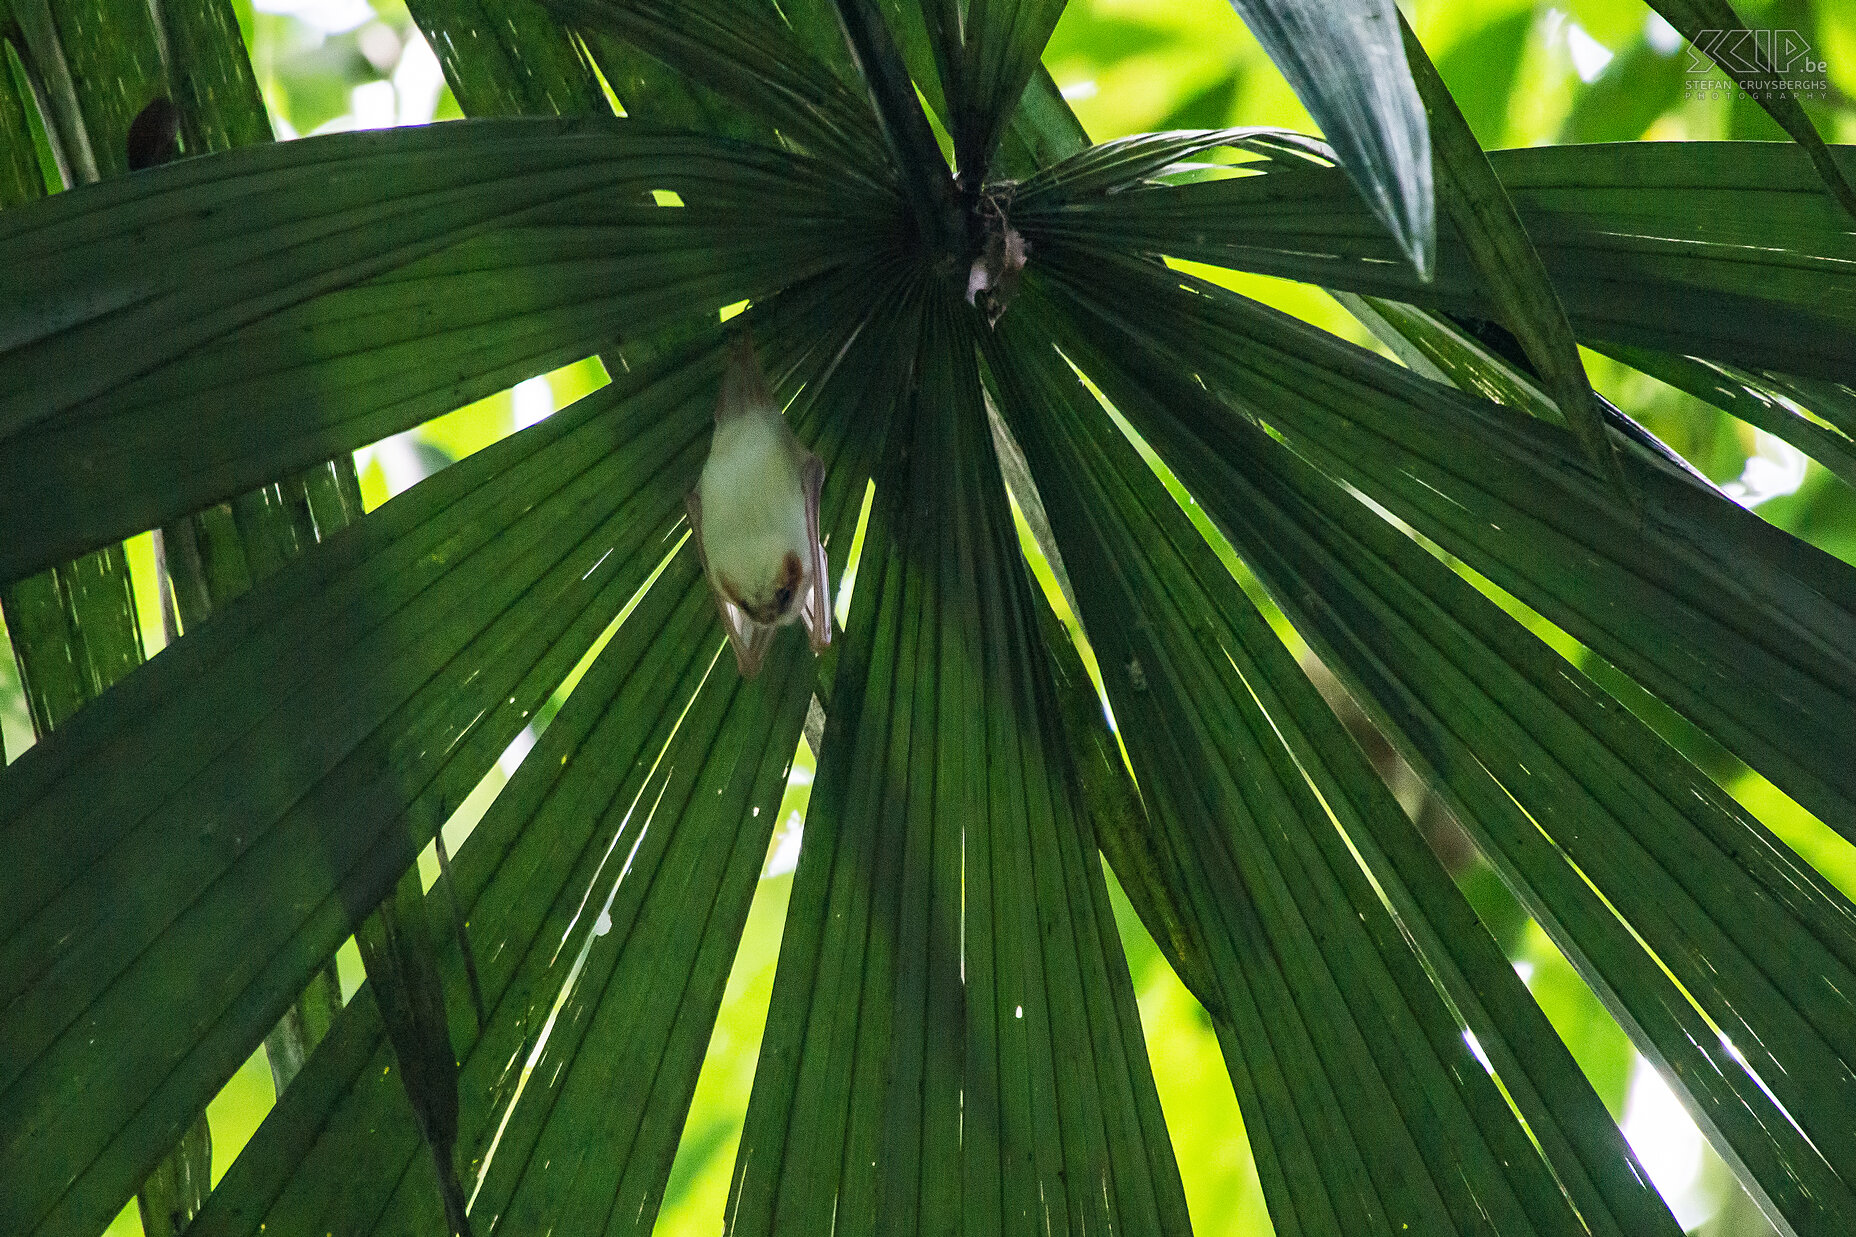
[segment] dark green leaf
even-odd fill
[[[933,6],[943,17],[929,31],[937,52],[950,109],[949,124],[957,154],[958,171],[964,184],[976,191],[985,176],[1003,132],[1041,58],[1044,46],[1065,6],[1065,0],[971,0],[960,14],[955,4],[945,2]]]
[[[0,595],[35,731],[42,737],[144,659],[125,553],[120,545],[105,545],[68,563],[58,554],[33,563],[38,575],[0,576]],[[10,71],[0,83],[0,139],[6,142],[11,175],[0,195],[0,207],[21,208],[44,197],[45,185],[37,170],[24,104]],[[121,102],[123,79],[77,88],[66,75],[56,83],[71,141],[88,143],[84,111],[103,124],[111,114],[109,105]],[[113,8],[82,18],[86,28],[78,35],[91,55],[105,50],[94,45],[88,23],[130,20],[132,27],[119,50],[126,58],[115,66],[118,78],[147,68],[135,59],[136,38],[151,39],[147,13]],[[35,63],[62,62],[63,39],[48,10],[31,3],[23,15],[34,41]],[[37,88],[42,94],[53,91],[43,79]],[[126,132],[128,119],[122,117],[118,137]],[[18,210],[8,209],[6,219],[17,218]]]
[[[1842,406],[1846,424],[1856,425],[1856,400],[1839,400],[1835,391],[1807,393],[1780,376],[1766,375],[1707,360],[1617,346],[1606,350],[1615,358],[1636,369],[1707,402],[1787,442],[1839,474],[1847,482],[1856,486],[1856,442],[1842,429],[1820,424],[1797,411],[1800,407],[1832,419]]]
[[[1647,504],[1639,517],[1577,462],[1562,431],[1546,423],[1444,391],[1434,383],[1221,289],[1125,260],[1113,285],[1100,254],[1083,260],[1098,287],[1117,287],[1116,296],[1169,303],[1191,327],[1168,347],[1190,346],[1190,372],[1212,370],[1235,406],[1290,435],[1307,453],[1645,685],[1776,782],[1833,828],[1849,833],[1856,815],[1856,774],[1811,737],[1856,706],[1856,570],[1766,524],[1729,501],[1629,459],[1624,464]]]
[[[770,119],[778,133],[834,164],[843,175],[871,184],[893,185],[896,171],[880,161],[877,123],[865,99],[802,47],[772,6],[721,0],[543,0],[550,10],[572,23],[625,39],[690,79],[731,99],[737,106]]]
[[[188,1129],[177,1145],[148,1178],[137,1197],[138,1211],[145,1237],[180,1237],[201,1207],[210,1190],[212,1154],[211,1129],[203,1111]]]
[[[1441,177],[1439,192],[1456,234],[1476,269],[1481,287],[1497,307],[1504,325],[1517,337],[1556,404],[1561,417],[1602,475],[1622,489],[1624,482],[1564,310],[1543,263],[1492,165],[1403,15],[1398,17],[1410,70],[1429,117],[1432,146]]]
[[[1000,141],[996,170],[1009,177],[1022,178],[1073,154],[1089,144],[1089,138],[1043,64],[1036,64]],[[878,0],[913,78],[930,108],[947,123],[950,111],[942,80],[936,45],[930,43],[922,6],[909,0]]]
[[[1204,1007],[1223,1009],[1207,949],[1177,897],[1183,883],[1156,841],[1153,826],[1114,737],[1104,722],[1101,701],[1068,633],[1046,603],[1039,611],[1063,725],[1098,844],[1134,909],[1182,981]]]
[[[23,56],[41,84],[52,114],[50,121],[75,184],[126,173],[130,124],[155,94],[163,93],[164,71],[149,7],[131,0],[103,0],[84,6],[50,4],[45,0],[15,0],[15,11],[24,39]]]
[[[886,149],[911,202],[919,235],[931,248],[944,249],[963,231],[945,159],[930,127],[900,51],[872,0],[840,0],[838,7],[843,27],[879,124]]]
[[[332,960],[313,974],[304,991],[265,1038],[264,1046],[272,1077],[274,1095],[280,1097],[302,1069],[313,1051],[327,1035],[343,1008],[340,980]]]
[[[185,519],[156,533],[157,568],[172,592],[180,622],[190,628],[312,545],[362,516],[362,507],[352,458],[345,455]],[[270,122],[234,15],[225,0],[178,0],[159,9],[172,84],[178,98],[188,151],[193,155],[272,139]],[[264,1044],[276,1094],[281,1094],[328,1029],[343,1002],[332,959],[317,970],[304,991],[266,1037]],[[169,1178],[194,1184],[183,1215],[190,1217],[199,1211],[211,1179],[210,1135],[203,1112],[172,1156],[159,1167],[139,1198],[148,1228],[149,1189]]]
[[[1008,127],[1001,148],[1001,167],[1009,175],[1022,175],[1034,168],[1048,166],[1088,145],[1090,139],[1046,68],[1040,64],[1034,70]]]
[[[1192,487],[1290,614],[1455,807],[1509,881],[1671,1080],[1754,1191],[1801,1231],[1829,1231],[1856,1211],[1848,1149],[1831,1131],[1848,1126],[1856,1107],[1845,972],[1856,958],[1850,905],[1638,722],[1407,537],[1343,493],[1201,388],[1153,366],[1156,338],[1177,339],[1211,294],[1176,299],[1185,316],[1168,315],[1156,287],[1135,330],[1125,317],[1092,306],[1090,334],[1130,359],[1109,392]],[[1320,451],[1290,407],[1314,401],[1275,397],[1271,418],[1379,501],[1409,519],[1412,483],[1369,477],[1347,444]],[[1477,438],[1451,410],[1457,399],[1435,386],[1423,412],[1405,412],[1407,423],[1454,422],[1456,461]],[[1203,371],[1209,388],[1246,401],[1240,368],[1222,362]],[[1540,469],[1513,458],[1498,470],[1509,494],[1524,495]],[[1453,536],[1446,543],[1492,574],[1500,559]],[[1700,496],[1640,470],[1647,495]],[[1357,387],[1347,403],[1364,423],[1378,398]],[[1526,517],[1512,510],[1488,515],[1505,528],[1524,528]],[[1449,522],[1420,517],[1412,522],[1433,536]],[[1691,657],[1709,645],[1687,637],[1681,646]],[[1639,531],[1668,542],[1668,527]],[[1638,597],[1652,575],[1639,567]]]
[[[848,192],[810,160],[626,121],[476,120],[393,134],[355,134],[237,150],[211,160],[190,160],[0,215],[0,240],[14,256],[15,277],[0,292],[0,459],[1,581],[112,537],[124,536],[388,435],[536,372],[589,354],[607,342],[781,287],[886,243],[894,209]],[[639,199],[650,188],[677,191],[686,205],[667,209]]]
[[[62,28],[39,10],[33,20],[35,65],[77,63],[78,76],[57,75],[54,84],[42,79],[32,88],[42,98],[54,89],[60,96],[69,147],[101,157],[101,164],[81,169],[92,179],[172,159],[179,148],[180,116],[165,94],[151,9],[106,3],[84,13],[61,10]],[[127,559],[121,545],[110,545],[0,589],[0,605],[12,619],[12,642],[38,735],[42,737],[144,659]],[[200,1207],[212,1180],[212,1137],[202,1110],[144,1182],[136,1200],[144,1232],[151,1237],[169,1237],[180,1232]],[[13,207],[40,198],[45,186],[36,168],[17,185],[25,191],[3,204]],[[32,155],[33,143],[22,115],[15,129],[21,158]],[[128,124],[122,119],[124,105],[137,110]]]
[[[778,134],[765,117],[675,71],[658,58],[619,37],[595,28],[582,31],[583,39],[601,73],[627,115],[771,146],[779,146]]]
[[[434,827],[434,803],[458,803],[648,573],[700,462],[718,353],[699,365],[632,376],[442,473],[292,565],[209,621],[4,771],[0,807],[9,864],[0,932],[3,1175],[30,1187],[6,1192],[1,1229],[84,1228],[113,1214],[152,1162],[263,1037],[336,945],[403,872]],[[147,856],[161,856],[166,876],[129,903],[117,897],[125,869],[145,870]]]
[[[1399,30],[1397,8],[1387,0],[1232,0],[1234,7],[1284,75],[1339,156],[1340,163],[1419,280],[1428,279],[1433,265],[1436,235],[1430,137],[1425,122],[1425,109],[1413,84]]]
[[[357,929],[356,938],[378,1010],[391,1042],[403,1089],[422,1139],[432,1155],[448,1233],[472,1237],[466,1202],[455,1163],[459,1108],[457,1068],[437,967],[435,941],[428,921],[419,872],[415,865],[402,875],[394,890]]]
[[[1848,272],[1856,256],[1856,234],[1838,205],[1828,198],[1801,151],[1784,143],[1643,143],[1501,150],[1490,156],[1583,343],[1622,343],[1836,381],[1856,370],[1856,286]],[[1075,199],[1018,200],[1013,218],[1031,244],[1066,239],[1256,271],[1489,319],[1497,310],[1478,287],[1468,255],[1448,229],[1440,230],[1436,279],[1428,285],[1414,277],[1340,172],[1278,160],[1258,167],[1256,175]]]
[[[683,1017],[683,1003],[634,998],[676,948],[683,980],[700,960],[689,1023],[677,1046],[687,1103],[689,1039],[698,1057],[732,948],[729,917],[753,885],[787,756],[777,740],[797,723],[771,720],[805,683],[797,647],[775,648],[765,679],[773,691],[702,690],[722,641],[700,573],[686,550],[640,600],[456,858],[457,895],[469,913],[490,1018],[480,1032],[470,1015],[462,955],[442,947],[448,1001],[462,1051],[460,1133],[474,1174],[486,1178],[476,1215],[485,1229],[514,1204],[533,1215],[551,1176],[531,1153],[562,1105],[586,1122],[590,1087],[601,1111],[635,1123],[644,1113],[667,1026]],[[371,993],[364,990],[223,1181],[194,1229],[196,1234],[427,1229],[442,1219],[415,1124],[396,1083],[382,1072],[391,1057]],[[631,1164],[608,1162],[600,1172],[561,1175],[550,1206],[602,1196],[606,1210]],[[673,1146],[681,1113],[672,1084],[661,1127],[643,1141],[642,1181]],[[711,906],[718,872],[710,865],[693,886],[678,878],[719,860],[729,872],[723,906]],[[664,924],[698,922],[719,913],[715,928],[679,939]],[[767,746],[745,761],[731,758],[756,738]],[[615,1069],[637,1089],[615,1097]],[[632,1053],[652,1063],[633,1069]]]
[[[186,153],[193,155],[272,140],[272,129],[230,0],[168,0],[152,11],[159,14],[175,105],[180,109]]]
[[[1220,147],[1239,149],[1268,161],[1285,161],[1291,164],[1330,166],[1333,156],[1324,144],[1286,130],[1263,127],[1239,127],[1213,130],[1191,130],[1147,133],[1108,141],[1079,150],[1056,164],[1040,169],[1017,187],[1015,201],[1029,218],[1044,222],[1054,205],[1125,192],[1130,189],[1168,184],[1182,172],[1181,161],[1193,155]],[[1258,165],[1240,165],[1247,171]]]
[[[603,114],[609,110],[583,46],[558,26],[540,0],[409,0],[408,10],[438,58],[447,82],[465,113],[470,116]]]
[[[1183,1231],[1186,1207],[1169,1151],[1087,816],[1073,789],[1015,536],[991,453],[968,319],[931,300],[920,336],[919,375],[880,473],[839,671],[730,1204],[729,1232],[869,1232],[886,1225],[936,1231]]]
[[[809,661],[796,638],[776,644],[763,677],[744,687],[718,654],[725,645],[692,551],[676,553],[622,624],[456,858],[457,897],[468,913],[490,1016],[480,1035],[468,1011],[468,979],[457,951],[444,948],[449,1003],[463,1052],[461,1142],[482,1183],[475,1206],[479,1224],[598,1227],[588,1216],[617,1215],[620,1231],[649,1232],[770,832],[811,685]],[[221,1184],[198,1232],[223,1235],[308,1225],[355,1233],[394,1229],[432,1215],[432,1194],[422,1175],[401,1184],[420,1147],[394,1088],[376,1083],[383,1036],[369,1000],[359,1000],[332,1037],[329,1069],[320,1055]],[[822,510],[834,555],[852,536],[874,446],[849,432],[876,407],[868,385],[894,354],[893,326],[867,329],[827,382],[801,391],[793,412],[797,431],[829,464]],[[622,1160],[586,1159],[588,1121],[607,1131]],[[794,324],[773,332],[765,319],[756,325],[763,343],[791,344]],[[383,1131],[390,1145],[359,1144],[344,1133],[357,1127]],[[583,961],[561,943],[580,940]]]
[[[45,184],[35,146],[26,102],[12,68],[11,45],[7,40],[16,33],[0,21],[0,211],[43,197]]]
[[[1496,323],[1478,322],[1474,333],[1450,319],[1410,306],[1343,292],[1332,294],[1415,372],[1551,422],[1559,422],[1558,409],[1538,386],[1539,378],[1517,342]],[[1629,451],[1651,464],[1712,492],[1715,485],[1686,460],[1602,396],[1596,396],[1597,406],[1614,449]]]
[[[796,40],[824,64],[829,66],[839,79],[854,89],[862,89],[863,84],[840,19],[836,0],[779,0],[774,6],[791,29]]]
[[[1076,555],[1082,606],[1161,846],[1179,857],[1157,869],[1177,883],[1170,899],[1206,943],[1216,981],[1210,1001],[1278,1228],[1309,1232],[1475,1231],[1486,1220],[1502,1231],[1578,1231],[1571,1207],[1462,1038],[1460,1029],[1312,791],[1351,812],[1350,833],[1370,818],[1378,830],[1415,842],[1415,832],[1279,642],[1157,479],[1054,353],[1020,333],[992,355],[1009,414],[1024,433],[1066,551]],[[1599,1203],[1557,1125],[1548,1127],[1550,1148],[1578,1206],[1596,1222],[1621,1203],[1630,1215],[1673,1227],[1642,1183]],[[1602,1163],[1622,1148],[1613,1128],[1608,1139],[1584,1137],[1582,1150]],[[1075,356],[1093,374],[1101,354]],[[1582,1085],[1585,1112],[1603,1111]]]
[[[42,735],[65,722],[81,707],[142,662],[143,652],[126,559],[121,546],[113,546],[8,585],[0,594],[10,638],[19,660],[21,682],[36,733]]]

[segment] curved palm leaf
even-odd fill
[[[772,5],[729,3],[725,0],[545,0],[547,7],[562,17],[605,31],[731,100],[737,108],[762,112],[779,136],[834,162],[844,180],[894,182],[898,170],[879,158],[878,125],[859,93],[808,52]]]
[[[1340,4],[1315,0],[1231,0],[1235,8],[1288,79],[1312,117],[1340,154],[1341,162],[1365,202],[1407,260],[1411,273],[1421,280],[1431,276],[1436,237],[1430,130],[1425,122],[1426,110],[1408,68],[1399,12],[1388,0],[1348,0]]]
[[[1836,383],[1803,381],[1783,375],[1749,371],[1724,363],[1616,346],[1607,350],[1618,360],[1720,408],[1784,440],[1856,485],[1856,443],[1851,432],[1856,426],[1856,400],[1849,388]],[[1809,412],[1827,424],[1811,419]]]
[[[1662,739],[1361,494],[1607,659],[1838,828],[1856,817],[1848,763],[1818,738],[1856,707],[1855,575],[1686,480],[1625,457],[1641,511],[1621,502],[1560,427],[1456,391],[1151,262],[1151,255],[1219,261],[1486,318],[1494,302],[1447,231],[1434,286],[1418,282],[1341,175],[1307,141],[1255,133],[1155,135],[1069,157],[1079,134],[1035,60],[1057,5],[895,5],[549,0],[564,29],[526,0],[419,0],[459,94],[480,110],[598,110],[591,60],[635,119],[490,121],[203,158],[0,215],[0,250],[33,277],[0,300],[0,428],[6,448],[7,579],[404,427],[542,366],[620,343],[612,386],[417,486],[208,617],[0,775],[0,1180],[0,1228],[27,1233],[96,1230],[549,696],[577,676],[563,709],[459,853],[447,889],[470,913],[470,943],[440,946],[474,1223],[510,1231],[645,1231],[653,1224],[814,680],[794,639],[750,686],[732,672],[680,527],[680,499],[700,466],[720,347],[712,311],[744,296],[798,433],[830,465],[822,514],[838,558],[876,481],[844,651],[818,687],[833,707],[727,1220],[733,1232],[1185,1230],[1187,1217],[1096,852],[1104,849],[1213,1021],[1282,1232],[1670,1233],[1674,1224],[1541,1013],[1258,607],[1140,453],[1157,450],[1307,640],[1420,771],[1677,1088],[1775,1220],[1795,1232],[1840,1232],[1854,1221],[1856,910]],[[1581,337],[1758,370],[1831,406],[1856,347],[1848,233],[1796,150],[1683,144],[1511,152],[1492,157]],[[197,1221],[203,1233],[426,1231],[444,1212],[371,995],[351,1003]],[[1090,714],[1081,670],[1021,561],[985,409],[989,395],[1022,448],[1061,557],[1131,764]],[[960,300],[982,198],[1031,241],[1026,291],[994,332]],[[1182,185],[1168,168],[1215,142],[1263,156],[1246,173]],[[949,122],[967,195],[954,194],[911,85]],[[1716,298],[1707,317],[1658,300],[1697,291]],[[486,1019],[471,1014],[468,960],[481,973]]]
[[[1110,361],[1089,370],[1171,459],[1303,630],[1402,740],[1415,764],[1448,796],[1517,892],[1594,981],[1647,1052],[1666,1062],[1702,1114],[1750,1169],[1746,1178],[1803,1232],[1821,1228],[1846,1206],[1850,1169],[1833,1134],[1856,1108],[1843,993],[1856,911],[1650,732],[1448,569],[1264,435],[1232,417],[1193,384],[1136,379]],[[1680,991],[1660,976],[1665,967],[1682,983]],[[1756,1008],[1757,1031],[1739,1019]],[[1789,1095],[1782,1080],[1806,1079]],[[1801,949],[1797,964],[1778,960]]]
[[[534,372],[591,354],[603,344],[798,281],[833,264],[848,243],[869,249],[888,212],[808,159],[629,121],[479,120],[402,135],[356,134],[254,147],[173,165],[0,217],[0,244],[10,247],[15,274],[0,302],[1,518],[12,531],[0,556],[3,581],[404,429]],[[678,193],[685,207],[654,205],[652,189]]]
[[[32,1232],[47,1214],[76,1229],[108,1215],[164,1146],[174,1111],[197,1112],[360,917],[377,902],[437,825],[443,803],[457,803],[545,698],[653,565],[631,553],[675,524],[706,411],[694,384],[658,384],[637,401],[608,396],[468,462],[381,519],[369,519],[204,625],[114,695],[109,711],[88,711],[8,770],[0,806],[8,847],[24,861],[10,870],[5,930],[7,1176],[34,1186],[7,1192],[8,1228]],[[126,905],[113,896],[124,871],[150,852],[190,858],[185,877]],[[649,480],[609,453],[614,435],[655,437],[682,468]],[[306,743],[302,719],[338,717],[345,723]],[[179,1001],[166,1023],[147,1014],[155,992]],[[90,1118],[59,1125],[64,1104],[83,1103]],[[120,1056],[118,1036],[135,1041],[135,1055]]]
[[[769,1021],[731,1194],[728,1232],[874,1231],[887,1215],[943,1231],[1181,1231],[1185,1212],[1101,875],[1056,727],[1022,569],[990,446],[967,316],[954,314],[947,289],[923,314],[919,385],[881,470],[845,655],[837,673],[815,813],[795,883]]]
[[[1581,342],[1628,344],[1839,381],[1856,365],[1855,233],[1798,148],[1784,143],[1643,143],[1532,148],[1491,152],[1490,158],[1543,260]],[[1427,284],[1412,275],[1340,172],[1277,159],[1259,167],[1255,175],[1137,190],[1132,184],[1103,187],[1075,201],[1061,195],[1020,200],[1014,217],[1021,228],[1081,243],[1207,262],[1487,318],[1498,317],[1492,298],[1478,290],[1470,258],[1447,228],[1440,228],[1436,278]]]
[[[1074,272],[1065,285],[1099,313],[1115,313],[1100,297],[1147,307],[1138,335],[1177,365],[1211,373],[1242,413],[1294,434],[1302,449],[1682,710],[1840,832],[1856,821],[1856,783],[1840,754],[1800,740],[1801,717],[1825,732],[1856,706],[1855,569],[1768,526],[1727,500],[1641,467],[1631,472],[1651,504],[1641,519],[1578,463],[1553,426],[1446,392],[1370,354],[1208,284],[1097,251],[1071,257],[1045,249],[1050,267]]]
[[[1671,1222],[1639,1177],[1600,1170],[1609,1198],[1596,1197],[1585,1164],[1617,1168],[1621,1143],[1607,1122],[1578,1129],[1579,1150],[1537,1096],[1525,1108],[1569,1193],[1565,1198],[1480,1066],[1412,948],[1361,873],[1315,792],[1344,807],[1348,832],[1390,837],[1412,860],[1411,826],[1201,536],[1052,350],[1020,335],[993,351],[994,367],[1052,501],[1054,527],[1068,553],[1077,553],[1084,612],[1145,797],[1178,858],[1164,870],[1182,874],[1176,897],[1208,942],[1217,984],[1206,997],[1242,1101],[1266,1121],[1251,1137],[1274,1213],[1307,1232],[1452,1231],[1490,1215],[1500,1231],[1580,1231],[1574,1211],[1621,1231],[1671,1231]],[[1594,1113],[1598,1099],[1582,1087],[1554,1098]],[[1441,914],[1458,909],[1438,892],[1442,875],[1428,854],[1430,887]],[[1562,1081],[1571,1062],[1549,1057],[1534,1067]],[[1491,987],[1516,1011],[1511,973]],[[1273,1074],[1291,1102],[1262,1102]],[[1407,899],[1398,909],[1423,923],[1428,909]],[[1203,784],[1207,766],[1224,769],[1215,790]],[[1322,1065],[1312,1076],[1292,1067],[1302,1057]],[[1513,1028],[1496,1027],[1499,1043],[1523,1039]],[[1229,882],[1245,890],[1238,898],[1214,892]],[[1281,958],[1282,975],[1270,975],[1263,958]],[[1351,1155],[1337,1154],[1336,1137],[1352,1142]]]
[[[483,1168],[482,1207],[491,1214],[531,1215],[551,1205],[613,1209],[620,1189],[627,1191],[626,1222],[649,1231],[739,929],[760,868],[811,683],[792,643],[775,646],[779,661],[754,690],[702,690],[705,683],[737,677],[716,663],[722,635],[691,552],[679,542],[664,573],[652,584],[458,856],[459,896],[469,910],[491,1016],[479,1036],[460,1018],[465,1157]],[[420,1149],[397,1088],[380,1085],[370,1063],[384,1054],[382,1031],[362,1003],[343,1014],[340,1080],[292,1091],[256,1139],[251,1169],[235,1168],[198,1222],[209,1234],[322,1228],[359,1234],[404,1224],[435,1200],[416,1183],[388,1201]],[[868,331],[826,380],[799,392],[797,430],[831,466],[821,512],[833,549],[849,543],[872,448],[853,428],[875,393],[895,340],[893,327]],[[581,1174],[557,1196],[548,1173],[527,1168],[557,1106],[586,1096],[625,1128],[651,1131],[629,1159]],[[393,1131],[394,1147],[371,1156],[361,1182],[343,1131],[359,1126]],[[698,915],[719,927],[673,971],[664,951],[693,945],[669,929]],[[620,932],[594,950],[600,915],[622,929],[635,916],[654,936]],[[453,1006],[466,1009],[468,980],[454,955],[447,978]],[[652,1090],[614,1097],[617,1077],[660,1080]],[[796,338],[798,330],[763,319],[756,329],[769,342]],[[662,998],[639,1003],[631,993],[643,983],[662,985]],[[616,1011],[585,1025],[607,989]],[[562,945],[571,929],[586,950],[584,964]],[[761,746],[757,764],[728,755],[748,743]],[[524,1105],[513,1107],[518,1086],[540,1074]]]
[[[1402,15],[1397,16],[1413,78],[1431,120],[1433,148],[1443,174],[1440,191],[1458,238],[1473,261],[1481,281],[1553,397],[1561,418],[1585,449],[1588,457],[1612,482],[1623,484],[1593,391],[1562,304],[1504,186],[1419,41]]]

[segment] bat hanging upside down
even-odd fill
[[[696,548],[743,678],[757,676],[776,628],[802,619],[815,654],[829,645],[832,625],[826,554],[820,542],[819,500],[824,468],[817,456],[804,449],[794,436],[755,357],[750,337],[741,333],[731,345],[718,396],[713,443],[697,486],[686,498]]]

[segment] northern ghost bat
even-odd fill
[[[793,436],[745,333],[732,340],[717,400],[713,441],[698,483],[686,499],[693,539],[743,678],[757,676],[776,629],[797,619],[804,622],[815,654],[830,644],[832,620],[826,555],[820,541],[819,502],[824,465]]]

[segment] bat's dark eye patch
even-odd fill
[[[776,614],[783,616],[789,612],[802,578],[803,570],[798,556],[789,551],[784,557],[776,583],[774,597],[774,609]]]

